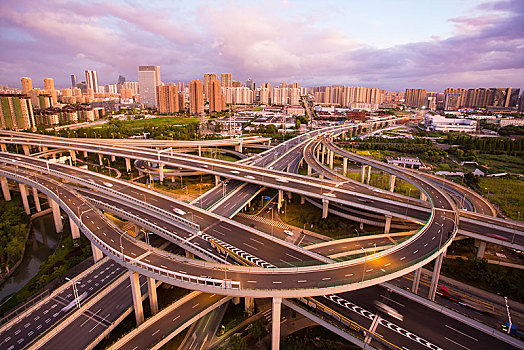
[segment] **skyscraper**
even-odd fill
[[[203,83],[198,80],[194,80],[189,83],[189,94],[190,114],[200,114],[204,113],[203,89]]]
[[[30,93],[33,89],[32,85],[32,81],[31,78],[27,77],[23,77],[21,78],[22,90],[23,94],[30,95]]]
[[[255,90],[255,84],[252,78],[251,78],[247,79],[247,80],[245,84],[245,86],[251,90]]]
[[[55,104],[57,104],[57,93],[54,87],[54,82],[53,78],[44,78],[44,88],[48,94],[51,94],[53,102],[53,106]]]
[[[221,76],[221,87],[232,87],[232,74],[230,73],[222,73]]]
[[[215,80],[211,82],[209,99],[209,112],[220,112],[224,110],[225,108],[225,98],[221,91],[220,83],[216,80]]]
[[[139,89],[140,99],[141,103],[147,107],[152,108],[157,108],[157,91],[156,86],[161,85],[160,72],[160,66],[139,66],[138,76],[139,84]]]
[[[0,125],[1,129],[14,130],[27,130],[34,129],[35,125],[35,122],[31,100],[28,96],[16,94],[0,94],[0,112]]]
[[[205,73],[204,76],[204,88],[205,98],[208,99],[210,94],[209,89],[212,81],[218,81],[217,74],[215,73]]]
[[[120,75],[119,76],[117,84],[124,84],[126,82],[126,78],[124,76]]]
[[[405,105],[418,108],[421,108],[425,106],[427,91],[427,89],[406,89],[405,96]]]
[[[157,86],[157,96],[158,101],[157,103],[159,113],[164,113],[171,114],[179,112],[179,107],[178,90],[177,86],[173,85],[166,86]]]
[[[85,73],[86,84],[88,89],[92,89],[94,94],[99,92],[98,87],[98,79],[97,72],[95,71],[90,70],[86,70]]]
[[[74,88],[76,87],[77,83],[77,79],[76,75],[72,74],[71,77],[71,87]]]

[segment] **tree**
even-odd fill
[[[266,329],[261,320],[259,320],[252,324],[252,326],[249,331],[252,336],[257,339],[259,346],[260,344],[261,337],[265,336],[267,333]]]
[[[229,342],[229,345],[232,350],[247,350],[247,345],[246,341],[237,334],[234,334],[236,335],[232,336]]]

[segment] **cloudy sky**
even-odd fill
[[[257,82],[299,81],[303,86],[334,84],[358,85],[396,90],[419,87],[437,91],[450,87],[524,87],[524,0],[491,1],[469,0],[363,0],[213,1],[194,0],[184,1],[130,1],[0,0],[0,83],[19,88],[22,75],[32,77],[34,87],[42,87],[44,77],[53,77],[57,88],[68,87],[71,74],[76,74],[81,82],[86,69],[98,71],[100,84],[115,83],[120,73],[130,80],[137,80],[137,65],[160,65],[162,78],[164,82],[198,79],[206,72],[232,72],[234,80],[244,81],[251,76]]]

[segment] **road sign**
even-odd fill
[[[265,200],[269,200],[272,198],[268,196],[266,196],[261,197]]]

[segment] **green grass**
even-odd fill
[[[520,210],[521,214],[520,220],[522,220],[524,216],[524,179],[515,177],[486,177],[479,179],[479,189],[482,195],[498,206],[505,214],[512,219],[518,219],[518,213]]]
[[[121,121],[123,127],[126,127],[132,129],[142,129],[148,126],[155,127],[167,125],[181,125],[196,124],[200,122],[200,118],[193,117],[159,117],[155,118],[143,119],[127,120]],[[93,126],[90,128],[99,128],[104,126],[96,125],[98,126]]]
[[[524,158],[522,157],[506,155],[478,154],[479,163],[481,164],[491,173],[496,173],[507,172],[511,173],[524,174]]]

